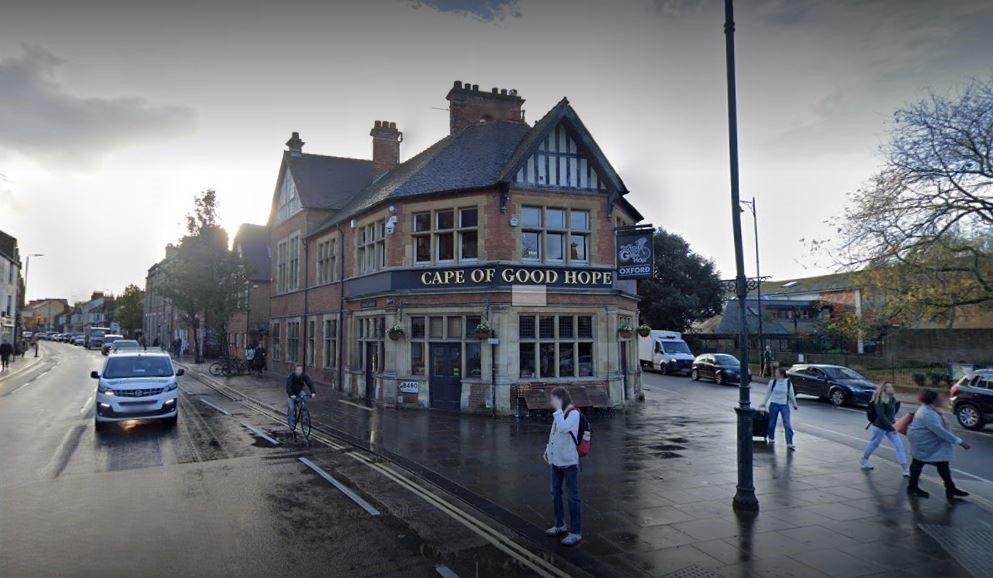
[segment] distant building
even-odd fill
[[[61,315],[70,309],[67,299],[61,298],[45,298],[43,299],[33,300],[28,303],[22,312],[23,324],[26,330],[35,331],[55,331],[56,319]]]
[[[268,333],[271,255],[269,244],[269,232],[267,227],[253,224],[241,224],[233,240],[233,249],[245,264],[249,286],[240,302],[241,308],[229,318],[227,329],[229,349],[238,357],[243,357],[245,348],[256,344]]]
[[[17,239],[5,233],[0,230],[0,342],[14,343],[16,336],[19,306],[23,297],[21,293],[21,263]]]
[[[178,312],[169,300],[162,296],[159,290],[164,274],[164,265],[175,253],[175,247],[169,244],[166,248],[166,257],[148,269],[146,277],[144,303],[143,326],[142,334],[147,346],[151,346],[157,343],[163,347],[168,347],[176,339],[180,339],[184,348],[191,347],[192,337],[188,328],[181,324]]]

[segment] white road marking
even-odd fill
[[[272,444],[273,445],[280,445],[280,442],[269,436],[260,430],[251,425],[241,421],[241,425]]]
[[[32,379],[17,387],[7,393],[6,395],[10,395],[22,389],[31,384],[34,380],[34,378],[32,378]]]
[[[435,568],[438,574],[444,578],[459,578],[458,574],[453,571],[448,567],[444,565],[439,564]]]
[[[380,512],[374,507],[362,498],[311,461],[304,457],[298,457],[299,460],[338,489],[353,501],[373,516],[381,516]]]
[[[95,393],[93,393],[82,406],[79,411],[80,415],[90,409],[91,405],[95,399]]]
[[[348,401],[342,400],[338,400],[339,402],[340,403],[355,407],[361,409],[368,411],[373,411],[373,409],[359,404]]]
[[[200,397],[200,401],[216,410],[225,415],[230,416],[232,415],[226,410],[205,399],[201,398]]]

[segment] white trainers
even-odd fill
[[[867,459],[863,457],[859,459],[859,463],[863,470],[873,470],[874,468],[873,464]]]
[[[787,447],[788,451],[790,451],[795,452],[797,448],[796,449],[796,445],[792,444],[788,444]]]
[[[903,477],[909,478],[911,474],[910,471],[909,465],[905,464],[903,466]]]
[[[568,532],[568,527],[564,525],[562,526],[554,526],[546,530],[546,536],[553,537]]]
[[[576,544],[581,541],[582,538],[580,534],[569,533],[566,537],[561,540],[561,544],[567,546],[571,546]]]

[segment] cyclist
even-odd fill
[[[296,417],[296,404],[305,385],[310,391],[310,397],[316,397],[316,392],[313,383],[309,376],[305,373],[303,365],[297,364],[291,374],[287,377],[286,384],[286,391],[288,398],[288,408],[287,412],[288,426],[290,430],[294,430]]]

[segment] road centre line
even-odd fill
[[[231,416],[231,413],[226,410],[203,398],[199,398],[201,402],[211,407],[224,415]]]
[[[364,509],[372,516],[377,517],[381,515],[379,511],[360,496],[305,457],[299,457],[298,460],[304,464],[334,486],[354,502]]]
[[[312,437],[327,446],[340,451],[354,459],[379,472],[449,516],[483,538],[499,550],[505,553],[541,576],[553,576],[568,578],[569,574],[557,567],[540,555],[530,551],[523,546],[457,506],[438,496],[414,481],[408,480],[396,471],[392,464],[384,465],[364,455],[360,452],[346,451],[355,448],[337,442],[315,429]],[[223,384],[212,384],[207,382],[205,376],[200,376],[199,380],[227,397],[279,423],[283,423],[285,418],[267,405],[251,398]]]
[[[269,436],[257,428],[251,425],[244,422],[240,422],[242,426],[251,431],[263,439],[276,446],[281,445],[280,442]]]
[[[373,411],[373,409],[360,404],[344,400],[338,400],[339,402],[340,403],[355,407],[361,409],[368,411]]]
[[[94,392],[81,407],[79,411],[80,414],[85,413],[91,406],[91,405],[95,400],[95,394]]]

